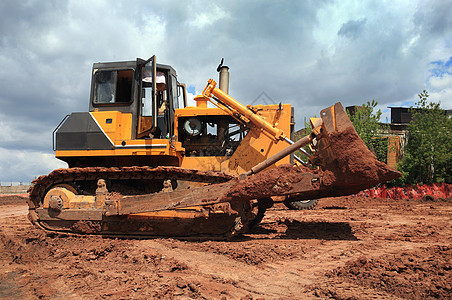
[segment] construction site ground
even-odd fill
[[[292,211],[279,204],[267,211],[262,223],[249,233],[232,241],[192,241],[162,238],[136,240],[104,238],[100,236],[86,236],[80,237],[46,234],[32,226],[28,220],[26,199],[17,195],[0,198],[0,299],[149,299],[153,298],[176,299],[414,299],[452,299],[452,199],[441,199],[433,201],[377,199],[362,197],[345,197],[321,199],[315,209],[308,211]]]

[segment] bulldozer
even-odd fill
[[[242,234],[261,221],[267,209],[280,201],[293,208],[312,208],[319,198],[349,195],[400,176],[399,172],[378,161],[359,138],[341,104],[337,103],[321,111],[320,118],[310,118],[312,131],[306,136],[294,142],[294,109],[290,104],[244,105],[229,95],[229,68],[221,62],[217,69],[220,84],[210,78],[201,95],[194,97],[195,106],[188,105],[186,85],[178,82],[176,72],[170,65],[158,64],[154,55],[146,60],[138,58],[134,61],[93,63],[89,112],[75,112],[65,117],[53,132],[53,147],[56,158],[68,163],[68,168],[58,169],[35,179],[29,191],[29,218],[33,224],[46,231],[70,234],[97,234],[109,236],[143,237],[152,236],[230,238]],[[303,148],[309,146],[310,152]]]

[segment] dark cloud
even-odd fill
[[[413,17],[413,22],[415,23],[419,30],[434,36],[442,36],[446,38],[445,35],[450,34],[450,29],[452,26],[452,19],[450,16],[452,9],[452,0],[434,0],[432,1],[424,1],[419,5],[417,10]]]
[[[75,111],[87,111],[92,63],[102,61],[133,60],[137,57],[146,58],[155,54],[159,62],[172,65],[178,72],[180,80],[198,92],[202,91],[209,77],[217,78],[216,67],[223,56],[231,72],[230,94],[243,103],[251,103],[263,93],[276,102],[286,102],[295,105],[297,128],[302,127],[306,117],[317,115],[321,109],[339,100],[346,105],[360,104],[375,98],[382,107],[409,100],[426,87],[437,88],[430,94],[444,97],[450,94],[446,88],[449,78],[431,80],[432,61],[447,62],[450,58],[452,22],[448,15],[452,1],[421,1],[393,6],[377,2],[355,6],[346,1],[192,1],[188,3],[177,1],[21,1],[4,0],[0,2],[0,139],[0,156],[31,166],[29,171],[9,171],[5,159],[0,160],[1,180],[24,181],[49,171],[59,163],[51,158],[51,133],[65,115]],[[40,166],[35,163],[36,158],[45,159],[46,163]]]
[[[366,22],[366,18],[362,18],[358,20],[350,20],[342,25],[338,33],[339,36],[344,36],[350,38],[355,38],[360,35],[364,28],[364,26]]]

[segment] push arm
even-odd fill
[[[204,90],[202,95],[207,98],[211,98],[218,99],[222,103],[226,105],[241,115],[245,117],[255,126],[259,129],[264,131],[275,139],[275,141],[281,140],[285,140],[287,138],[282,130],[273,125],[262,118],[254,112],[240,103],[236,100],[221,90],[216,87],[216,83],[213,79],[209,79],[208,84]]]
[[[223,104],[227,105],[231,109],[225,109],[223,106],[218,106],[228,113],[235,111],[241,115],[245,117],[257,128],[264,131],[276,141],[282,140],[292,145],[294,142],[289,139],[284,133],[283,131],[267,121],[248,108],[243,105],[239,102],[220,89],[216,88],[216,83],[213,79],[209,79],[207,85],[202,94],[203,97],[210,100],[211,98],[215,99]],[[309,158],[311,155],[302,148],[298,149]],[[294,155],[295,159],[304,165],[306,165],[306,163],[298,157]]]

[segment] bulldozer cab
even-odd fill
[[[104,63],[97,63],[93,65],[90,108],[90,112],[97,111],[115,111],[132,114],[132,130],[131,137],[139,139],[160,138],[168,138],[172,136],[174,131],[174,110],[179,107],[179,99],[178,86],[176,71],[170,66],[157,64],[155,56],[151,56],[147,61],[139,58],[135,61]]]

